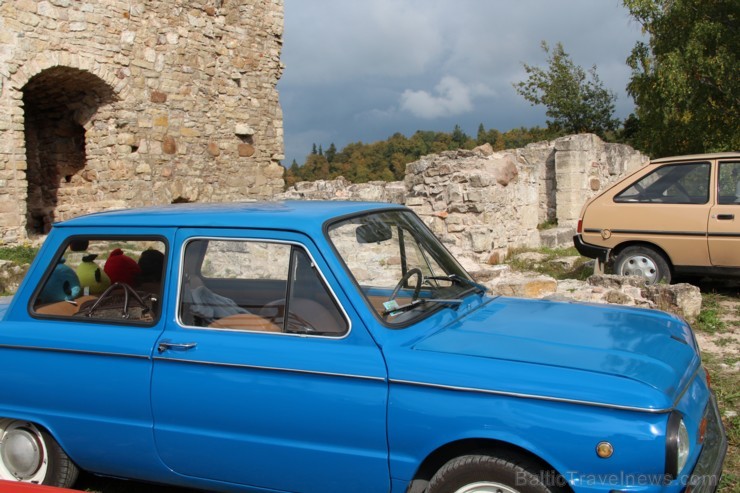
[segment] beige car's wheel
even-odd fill
[[[614,265],[615,274],[623,276],[633,276],[642,277],[648,285],[655,284],[661,282],[670,283],[671,279],[671,271],[667,261],[662,254],[651,248],[642,246],[632,246],[626,248],[618,254]]]

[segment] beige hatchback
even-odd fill
[[[587,202],[582,209],[574,242],[581,255],[597,259],[603,264],[613,262],[614,274],[643,276],[648,284],[671,281],[677,274],[727,275],[740,276],[740,153],[732,152],[657,159],[621,180]]]

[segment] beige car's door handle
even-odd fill
[[[719,214],[715,217],[719,220],[733,220],[735,216],[733,215],[735,214]]]

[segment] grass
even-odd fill
[[[723,414],[723,420],[728,437],[729,447],[724,466],[722,481],[718,490],[719,493],[734,493],[740,491],[740,415],[727,412],[740,410],[740,376],[734,366],[740,359],[737,355],[729,351],[724,354],[716,354],[705,351],[702,355],[703,362],[711,377],[712,387],[716,393],[720,409]],[[731,328],[721,319],[723,315],[730,315],[730,308],[720,303],[722,300],[737,299],[737,296],[714,293],[702,293],[703,301],[702,310],[697,320],[693,325],[695,331],[702,332],[713,336],[713,341],[718,347],[724,348],[734,340],[722,335]]]
[[[39,249],[35,247],[24,245],[20,245],[18,246],[12,246],[0,247],[0,260],[8,260],[20,265],[30,263],[35,257]]]
[[[716,334],[725,331],[726,325],[721,318],[722,307],[720,302],[724,296],[713,291],[708,293],[702,293],[702,309],[694,325],[694,329],[710,334]]]
[[[728,362],[711,353],[704,353],[702,358],[705,366],[711,377],[712,387],[716,393],[720,409],[723,414],[723,420],[728,437],[729,446],[723,469],[723,474],[718,493],[734,493],[740,491],[740,415],[728,416],[727,411],[740,408],[740,389],[738,389],[738,372],[728,371],[725,366]]]
[[[566,279],[573,279],[584,280],[593,274],[593,269],[585,264],[591,260],[585,257],[580,257],[573,269],[565,269],[550,262],[560,257],[569,257],[580,256],[575,247],[565,248],[553,248],[543,247],[538,249],[527,248],[513,249],[509,251],[506,262],[512,269],[522,271],[534,271],[554,278],[559,280]],[[545,255],[546,257],[543,261],[534,264],[528,261],[519,260],[515,258],[518,254],[532,252]]]

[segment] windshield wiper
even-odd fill
[[[418,298],[405,305],[386,306],[386,310],[382,313],[383,316],[394,315],[407,311],[426,303],[438,303],[458,306],[464,301],[460,299],[447,299],[425,298]],[[385,305],[390,302],[386,302]]]
[[[482,293],[486,292],[490,289],[483,285],[463,277],[456,274],[452,274],[445,276],[426,276],[425,279],[439,280],[443,280],[456,282],[460,284],[467,285],[473,287],[477,292]]]

